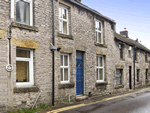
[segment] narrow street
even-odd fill
[[[125,97],[122,97],[106,101],[97,103],[96,104],[92,104],[90,105],[77,108],[68,110],[67,111],[59,112],[62,113],[150,113],[150,90],[145,91],[140,93],[133,94]]]

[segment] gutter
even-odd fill
[[[91,12],[95,14],[108,20],[109,21],[113,22],[115,25],[116,23],[113,19],[109,19],[111,18],[105,16],[101,14],[97,11],[90,8],[85,5],[83,5],[83,4],[78,2],[74,0],[69,0],[70,2],[75,4]]]

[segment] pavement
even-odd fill
[[[105,112],[106,113],[107,108],[104,107],[109,104],[106,103],[110,102],[111,103],[115,103],[128,99],[130,100],[131,99],[135,96],[133,95],[137,96],[146,92],[150,92],[150,87],[146,87],[148,88],[142,88],[134,90],[127,91],[125,92],[121,92],[118,94],[114,94],[102,96],[95,96],[91,97],[86,100],[81,101],[77,102],[67,103],[61,103],[54,106],[51,106],[50,109],[46,109],[38,112],[39,113],[59,113],[57,112],[66,113],[71,113],[69,112],[76,113],[93,113],[91,112],[95,110],[96,110],[96,107],[98,111],[93,112],[94,113],[99,113],[99,108],[103,107]],[[111,107],[110,105],[110,109],[119,107],[117,103],[115,107]],[[118,113],[122,112],[123,113],[121,109],[120,110],[119,112],[115,112],[113,113]],[[150,99],[150,94],[149,95],[147,95]],[[124,105],[126,103],[121,103]],[[140,100],[142,98],[141,96]],[[119,111],[118,110],[118,109],[115,110]],[[136,107],[131,107],[134,108]],[[102,113],[102,108],[101,111]],[[125,102],[127,103],[129,102]],[[114,110],[116,109],[114,109],[112,109]],[[105,103],[107,104],[104,104]]]

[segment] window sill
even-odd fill
[[[74,39],[72,35],[68,35],[64,34],[58,32],[57,35],[59,37],[65,38],[69,39],[74,40]]]
[[[58,85],[59,90],[60,89],[69,88],[73,88],[74,87],[74,83],[62,83]]]
[[[96,81],[95,86],[107,85],[109,83],[107,82],[97,82]]]
[[[95,46],[99,46],[102,47],[107,48],[107,45],[98,43],[96,41]]]
[[[148,78],[147,80],[146,78],[145,82],[149,82]]]
[[[19,23],[15,22],[14,21],[12,26],[15,27],[22,29],[24,29],[37,32],[40,30],[36,27],[34,26],[31,26]]]
[[[30,86],[32,87],[26,86],[28,87],[23,86],[25,87],[22,86],[20,87],[15,87],[14,89],[14,93],[25,93],[34,92],[38,92],[39,90],[39,88],[35,86]]]
[[[124,85],[119,85],[115,86],[115,90],[116,89],[124,88]]]
[[[141,84],[141,82],[137,82],[137,85]]]

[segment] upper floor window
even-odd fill
[[[145,53],[145,62],[148,62],[148,55],[149,54]]]
[[[17,49],[16,52],[16,84],[19,85],[32,85],[34,84],[33,75],[33,50],[19,49]]]
[[[141,70],[137,69],[137,82],[139,82],[139,75],[140,71]]]
[[[16,0],[16,21],[22,24],[24,24],[32,26],[33,24],[33,9],[32,0]]]
[[[120,56],[121,59],[123,59],[123,44],[119,44]]]
[[[97,56],[97,81],[99,82],[104,81],[104,74],[105,76],[104,71],[104,56]]]
[[[103,28],[102,30],[103,26],[102,28],[102,22],[97,20],[95,26],[96,24],[96,39],[97,43],[103,44],[104,43],[103,40],[103,32],[102,34]]]
[[[67,82],[69,82],[69,55],[67,54],[62,54],[61,57],[61,64],[60,68],[61,74],[61,81],[62,83]]]
[[[145,74],[145,78],[148,79],[148,69],[146,69]]]
[[[59,9],[59,31],[64,34],[68,35],[69,34],[68,21],[68,9],[64,6],[60,6]]]

